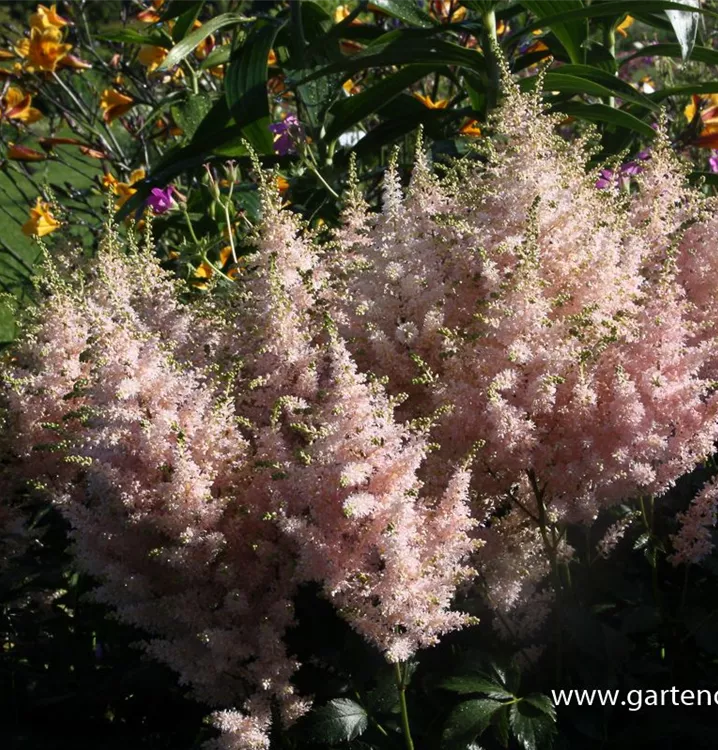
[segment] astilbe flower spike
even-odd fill
[[[436,176],[420,145],[406,195],[395,159],[386,175],[382,212],[373,215],[353,180],[342,227],[327,251],[283,203],[270,175],[259,178],[264,214],[255,239],[256,251],[227,303],[179,303],[180,288],[146,251],[123,252],[111,230],[97,259],[76,279],[49,268],[47,296],[2,369],[10,446],[19,476],[36,481],[69,520],[78,561],[98,581],[97,596],[149,635],[145,649],[174,668],[200,699],[215,707],[222,750],[267,748],[274,701],[286,723],[306,712],[309,702],[296,694],[291,679],[298,665],[284,644],[298,586],[313,581],[347,621],[391,661],[402,661],[469,619],[449,608],[457,586],[477,566],[485,598],[501,614],[496,627],[513,638],[535,637],[553,599],[545,574],[573,552],[557,529],[568,523],[591,523],[601,509],[637,494],[661,493],[712,450],[716,434],[716,327],[711,268],[716,227],[708,204],[690,188],[660,129],[652,155],[635,179],[637,193],[596,190],[597,170],[587,170],[588,138],[567,144],[554,133],[557,120],[543,112],[539,94],[522,94],[505,73],[505,99],[476,153]],[[674,561],[694,560],[707,551],[706,529],[715,516],[710,487],[685,515]]]
[[[662,132],[636,181],[639,191],[629,195],[595,189],[596,173],[587,169],[587,139],[566,143],[554,133],[558,120],[543,113],[539,94],[522,94],[507,78],[505,99],[492,122],[494,137],[476,145],[481,158],[460,161],[439,181],[420,152],[405,196],[395,166],[387,171],[383,212],[372,216],[352,191],[345,216],[349,224],[335,234],[339,250],[326,258],[336,282],[327,296],[328,304],[338,306],[337,321],[362,366],[389,378],[390,388],[410,394],[400,413],[417,419],[446,406],[434,436],[442,448],[430,457],[422,473],[428,483],[446,478],[444,468],[476,444],[481,446],[470,484],[479,497],[473,508],[485,545],[476,557],[491,600],[503,612],[528,603],[546,572],[543,528],[574,522],[591,523],[601,508],[639,494],[662,493],[714,449],[717,401],[712,388],[716,342],[713,316],[699,315],[691,294],[710,295],[712,279],[698,269],[709,251],[691,253],[680,241],[687,221],[698,213],[699,194],[686,185],[684,174]],[[570,550],[551,544],[553,556],[570,556]]]
[[[239,293],[247,305],[205,309],[179,303],[179,286],[146,251],[123,252],[111,230],[96,260],[78,278],[64,279],[60,270],[48,264],[46,297],[3,371],[14,459],[21,475],[42,485],[71,525],[74,548],[81,568],[99,581],[95,596],[115,609],[119,618],[148,632],[145,650],[174,668],[198,698],[216,708],[217,748],[264,748],[275,704],[287,724],[305,712],[311,703],[295,694],[291,678],[298,665],[286,650],[283,638],[294,617],[292,599],[301,583],[316,582],[352,625],[396,661],[467,621],[449,608],[457,583],[468,573],[464,561],[471,548],[467,469],[460,467],[441,497],[421,497],[417,470],[426,453],[425,438],[394,421],[392,406],[380,385],[359,374],[341,339],[330,333],[317,306],[320,276],[309,273],[317,260],[293,215],[280,210],[281,199],[263,179],[264,220],[253,265]]]

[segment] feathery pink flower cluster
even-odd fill
[[[544,580],[552,565],[573,555],[560,530],[566,523],[591,523],[601,509],[636,494],[661,493],[713,450],[717,424],[716,370],[715,227],[709,206],[685,184],[683,172],[661,133],[631,195],[595,189],[596,173],[587,171],[587,141],[562,142],[536,94],[522,94],[507,80],[505,99],[479,157],[458,162],[439,180],[420,149],[406,196],[395,164],[386,175],[383,211],[372,215],[354,181],[349,192],[343,226],[327,249],[286,209],[267,178],[262,178],[263,217],[255,255],[229,304],[203,307],[179,303],[179,287],[144,250],[122,254],[112,235],[81,281],[49,271],[48,296],[4,368],[4,392],[18,472],[45,488],[71,523],[77,559],[99,582],[97,597],[150,635],[146,650],[172,666],[200,698],[218,709],[218,750],[267,748],[273,700],[288,723],[308,709],[291,684],[298,665],[283,643],[298,586],[313,581],[347,621],[391,661],[402,661],[470,619],[449,607],[458,585],[479,570],[483,593],[512,637],[534,637],[549,609],[553,594]],[[675,541],[677,562],[706,553],[705,530],[716,514],[710,488],[689,512]]]
[[[293,597],[301,584],[316,581],[341,614],[391,661],[403,660],[470,618],[449,608],[458,583],[471,573],[464,562],[472,548],[467,465],[459,464],[441,494],[426,495],[417,473],[428,452],[426,436],[393,418],[395,405],[380,383],[359,372],[337,332],[323,322],[309,275],[316,258],[291,214],[280,211],[277,197],[264,185],[264,223],[259,235],[256,263],[230,308],[242,310],[235,320],[219,309],[204,311],[178,303],[178,287],[147,252],[120,253],[111,236],[81,284],[64,280],[49,269],[48,297],[4,370],[5,391],[19,472],[44,486],[71,524],[75,552],[82,567],[99,581],[96,598],[113,606],[121,619],[148,631],[147,652],[171,665],[200,699],[220,709],[215,719],[223,733],[216,747],[265,748],[275,700],[287,724],[305,712],[311,703],[296,694],[290,680],[298,665],[286,650],[283,637],[293,622]]]
[[[713,451],[718,403],[714,394],[716,336],[714,252],[715,224],[699,193],[689,186],[664,134],[658,133],[652,155],[635,178],[638,190],[629,195],[595,189],[596,173],[586,169],[589,139],[565,143],[554,133],[557,120],[543,113],[540,100],[507,82],[507,96],[494,121],[495,137],[483,144],[481,158],[459,162],[439,181],[420,152],[405,196],[395,166],[386,175],[383,212],[371,215],[357,190],[350,192],[345,225],[336,234],[338,250],[327,259],[335,281],[327,299],[340,309],[339,326],[361,365],[389,378],[390,387],[410,394],[400,413],[416,420],[441,409],[435,436],[441,447],[423,467],[427,483],[444,476],[443,467],[478,445],[471,486],[479,498],[473,508],[485,545],[476,557],[492,604],[506,613],[544,595],[535,587],[547,572],[546,547],[556,559],[571,554],[564,541],[541,533],[568,523],[591,523],[602,508],[638,494],[661,493]],[[684,232],[687,220],[703,221]]]

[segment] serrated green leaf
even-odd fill
[[[310,733],[313,741],[325,744],[333,744],[352,741],[361,735],[368,728],[368,715],[362,706],[350,699],[341,698],[332,700],[324,706],[315,710],[312,715]]]
[[[465,702],[456,707],[449,716],[442,732],[442,747],[448,750],[462,748],[482,734],[490,724],[492,716],[505,705],[501,702],[489,699],[473,699]]]
[[[161,71],[170,69],[175,66],[195,50],[197,46],[209,36],[224,28],[248,21],[245,17],[234,13],[224,13],[209,20],[200,27],[185,36],[183,40],[172,47],[162,64],[157,69]]]
[[[510,706],[505,706],[496,712],[492,718],[491,724],[493,728],[498,741],[504,748],[508,748],[510,734],[509,725],[509,718]]]
[[[461,694],[483,693],[497,700],[505,700],[513,698],[513,695],[495,681],[484,675],[478,674],[467,674],[465,675],[458,675],[447,678],[440,683],[440,687],[447,690]]]
[[[254,28],[243,45],[232,58],[226,72],[225,81],[225,95],[229,111],[247,139],[260,154],[271,154],[273,150],[273,138],[269,128],[269,105],[267,87],[268,56],[281,25],[268,23]]]
[[[556,720],[556,713],[555,708],[549,697],[543,694],[538,693],[535,693],[525,696],[523,700],[539,710],[548,716],[554,721]]]
[[[556,731],[554,719],[550,718],[542,711],[524,700],[523,700],[512,705],[509,712],[509,720],[512,733],[524,750],[546,750],[551,746],[553,737]]]

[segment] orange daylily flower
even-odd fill
[[[527,53],[541,52],[545,52],[549,53],[543,57],[549,57],[550,51],[547,45],[543,41],[539,40],[530,45],[525,51]]]
[[[137,55],[137,59],[142,65],[146,67],[148,73],[154,72],[161,64],[167,56],[167,50],[161,47],[154,45],[141,45]]]
[[[268,57],[267,64],[269,67],[276,66],[278,60],[275,51],[271,48]]]
[[[474,137],[478,137],[482,135],[482,132],[477,120],[473,119],[462,126],[459,132],[460,134],[469,136]]]
[[[616,27],[615,31],[625,38],[628,36],[627,29],[634,23],[634,19],[631,15],[626,15],[622,22]]]
[[[42,118],[42,113],[37,109],[31,106],[32,98],[29,94],[26,94],[18,87],[10,85],[0,101],[0,108],[1,116],[6,119],[17,120],[26,124],[33,123]]]
[[[289,182],[282,175],[277,175],[275,183],[278,191],[281,195],[288,190],[289,186]]]
[[[161,18],[160,14],[153,9],[146,9],[148,10],[141,11],[136,17],[137,20],[142,22],[147,23],[153,24],[159,22]]]
[[[58,29],[68,25],[68,21],[59,15],[54,4],[49,8],[41,4],[38,5],[35,13],[30,16],[30,24],[31,28],[37,28],[41,30],[50,29]]]
[[[42,30],[33,26],[29,38],[20,39],[15,46],[16,53],[25,60],[24,67],[29,73],[38,70],[43,71],[54,72],[60,61],[72,50],[72,45],[63,43],[61,32],[55,26]]]
[[[22,227],[22,231],[25,235],[42,237],[55,231],[60,228],[61,224],[52,214],[50,208],[50,204],[38,197],[35,206],[30,209],[30,215],[28,220]]]
[[[146,175],[144,168],[140,168],[135,170],[131,173],[127,182],[118,181],[115,176],[110,173],[104,173],[101,179],[101,183],[103,187],[118,197],[118,199],[115,205],[116,210],[122,207],[138,190],[132,186],[136,183],[144,179]]]
[[[204,60],[215,47],[215,40],[214,36],[210,34],[196,47],[194,52],[195,56],[198,60]],[[202,24],[199,20],[194,20],[193,29],[201,28]]]
[[[109,124],[114,120],[125,115],[134,105],[134,99],[114,89],[105,89],[102,93],[100,102],[100,106],[103,111],[103,120]]]
[[[695,145],[708,148],[715,148],[718,146],[712,145],[715,141],[711,136],[718,136],[718,94],[701,95],[693,95],[690,103],[684,108],[684,114],[690,124],[698,114],[700,118],[700,137],[694,141]]]
[[[445,99],[441,99],[435,102],[428,95],[424,96],[414,92],[414,97],[423,103],[427,108],[432,109],[443,109],[447,108],[449,102]]]
[[[357,94],[360,90],[358,86],[354,82],[352,79],[349,79],[342,84],[343,90],[349,95]]]
[[[348,5],[345,4],[336,6],[334,13],[334,21],[336,24],[340,23],[351,14],[351,10]],[[356,18],[352,20],[351,25],[353,26],[358,25],[363,25],[359,19]]]
[[[42,161],[47,158],[46,154],[28,147],[8,142],[7,158],[11,160],[33,162]]]

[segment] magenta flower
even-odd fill
[[[718,151],[714,150],[709,158],[709,165],[711,173],[718,173]]]
[[[173,206],[173,187],[169,185],[163,189],[155,187],[151,189],[150,196],[146,199],[146,204],[153,209],[155,214],[162,214],[168,211]]]
[[[283,156],[295,150],[295,137],[301,132],[301,127],[297,118],[293,115],[288,115],[285,119],[279,122],[270,124],[269,129],[274,135],[274,148],[276,153]]]

